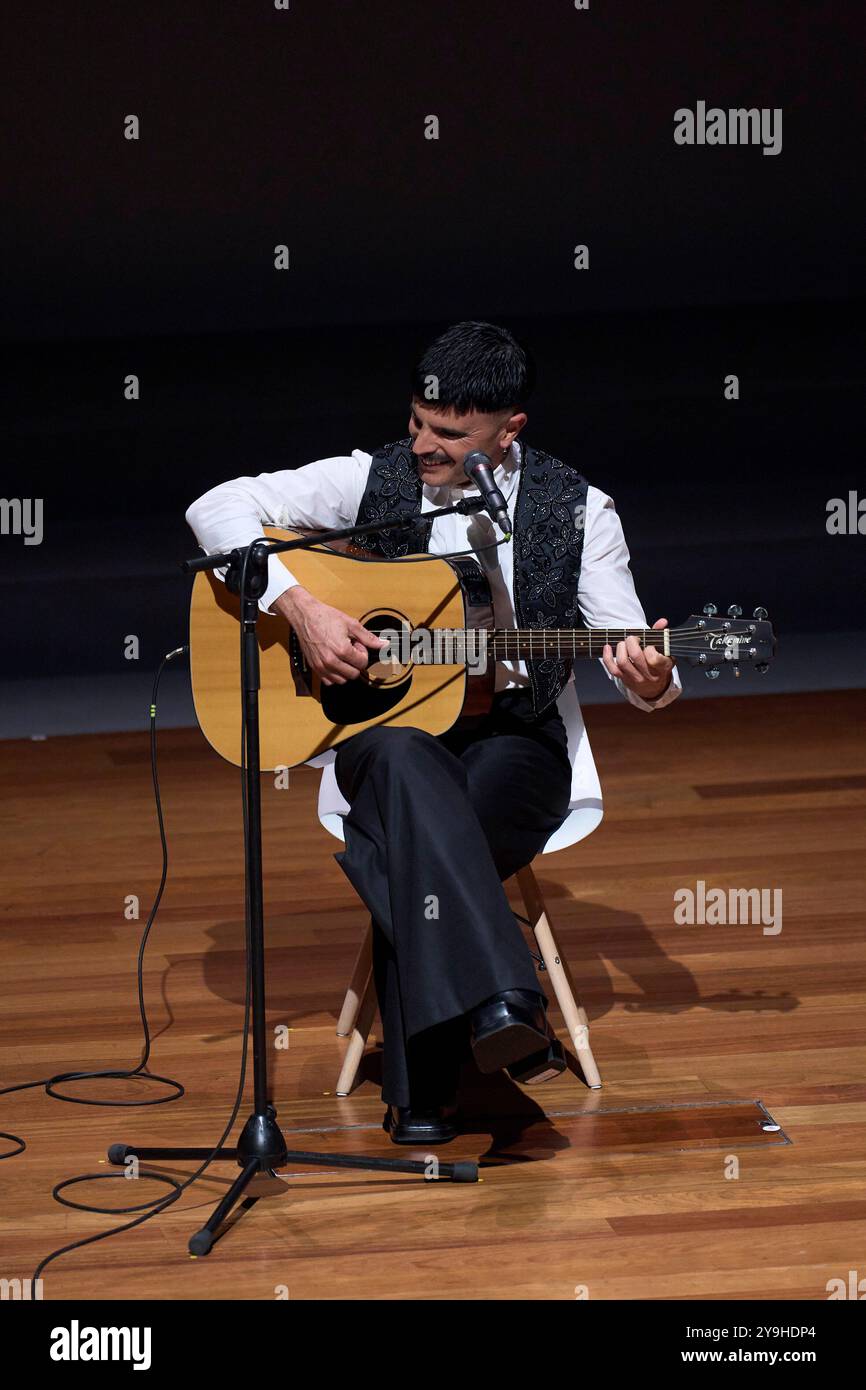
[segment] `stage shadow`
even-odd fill
[[[626,1012],[649,1011],[668,1015],[699,1008],[724,1012],[789,1011],[799,1006],[799,999],[786,992],[729,990],[702,996],[695,976],[682,963],[670,958],[642,917],[578,898],[554,879],[540,883],[577,1001],[584,1006],[591,1025],[620,1005]],[[340,940],[297,941],[298,916],[273,903],[267,917],[267,987],[269,1032],[279,1025],[294,1029],[336,1021],[368,917],[359,903],[357,911],[358,941],[345,942],[345,914],[340,912]],[[546,1111],[556,1107],[560,1084],[556,1078],[535,1088],[521,1088],[504,1071],[492,1075],[479,1073],[468,1051],[458,1087],[465,1131],[491,1134],[490,1155],[505,1156],[528,1127],[537,1127],[532,1151],[566,1148],[569,1143],[546,1118]],[[207,930],[213,945],[199,961],[207,991],[239,1007],[244,997],[243,926],[237,921],[219,921]],[[376,1021],[351,1094],[368,1094],[383,1083],[380,1024]],[[589,1091],[577,1061],[569,1049],[569,1067],[591,1109],[602,1093]],[[544,969],[539,969],[538,980],[551,1000],[551,1019],[565,1042],[562,1019]],[[612,984],[611,966],[634,981],[635,991],[623,992]],[[193,957],[170,956],[168,970]],[[527,942],[537,957],[536,942],[526,927]],[[213,1041],[232,1035],[236,1027],[211,1037]],[[307,1077],[321,1076],[320,1063]],[[508,1161],[523,1161],[523,1153]]]
[[[788,1012],[799,1006],[799,1000],[787,991],[733,989],[702,995],[695,977],[687,967],[669,957],[640,914],[615,910],[595,902],[577,899],[556,880],[544,880],[541,885],[576,998],[585,1007],[590,1022],[606,1016],[618,1003],[626,1010],[674,1014],[696,1008],[733,1012],[768,1011]],[[276,905],[268,913],[267,942],[267,989],[269,1018],[293,1028],[322,1013],[337,1018],[368,917],[359,905],[357,944],[334,943],[292,944],[293,918]],[[216,996],[240,1005],[244,996],[243,953],[237,944],[243,939],[243,924],[221,920],[207,930],[213,944],[203,958],[204,985]],[[613,985],[609,966],[632,979],[637,992],[620,993]],[[556,1012],[555,997],[542,968],[537,975]],[[537,945],[526,927],[528,945],[538,959]],[[729,937],[734,930],[751,931],[753,927],[723,928]],[[171,966],[186,958],[171,956]]]

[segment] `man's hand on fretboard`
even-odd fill
[[[620,678],[627,688],[648,702],[658,699],[667,689],[670,683],[674,662],[661,651],[653,647],[642,648],[637,637],[631,636],[617,644],[615,656],[610,644],[603,647],[602,659],[606,668],[612,676]],[[661,618],[652,625],[654,631],[668,627],[667,619]]]

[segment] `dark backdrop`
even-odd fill
[[[477,316],[507,323],[530,341],[541,375],[526,437],[568,458],[618,501],[645,607],[678,620],[703,600],[767,604],[781,629],[862,628],[862,538],[826,535],[826,501],[863,485],[862,6],[770,2],[601,3],[582,13],[568,0],[425,4],[295,0],[282,12],[269,1],[91,4],[41,4],[6,21],[2,111],[6,198],[0,232],[3,291],[3,496],[45,498],[45,541],[38,547],[0,536],[5,670],[17,675],[124,669],[122,636],[138,633],[145,665],[182,639],[187,585],[173,565],[193,547],[182,512],[195,496],[221,479],[377,445],[405,433],[408,368],[417,349],[450,320]],[[782,107],[783,151],[773,158],[754,147],[677,147],[673,111],[701,100],[723,107]],[[141,401],[123,400],[123,377],[141,376]],[[589,244],[590,270],[573,270],[574,244]],[[741,400],[723,400],[723,378],[738,373]],[[273,247],[288,244],[292,268],[274,271]],[[124,116],[140,117],[140,140],[123,139]],[[423,138],[428,114],[440,118],[439,141]]]

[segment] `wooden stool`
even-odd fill
[[[600,1089],[602,1084],[589,1042],[589,1026],[585,1009],[576,1001],[567,968],[560,954],[538,882],[530,865],[516,874],[530,924],[587,1085],[591,1089]],[[372,969],[373,926],[370,922],[356,960],[337,1025],[337,1035],[349,1040],[336,1088],[338,1096],[346,1096],[352,1091],[376,1012],[377,1001]]]

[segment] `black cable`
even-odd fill
[[[439,553],[416,553],[398,557],[400,563],[411,562],[415,563],[466,558],[473,558],[482,552],[505,545],[513,537],[509,535],[484,545],[460,551]],[[382,563],[382,558],[374,554],[366,555],[357,555],[347,552],[336,552],[326,541],[320,544],[308,547],[309,552],[329,555],[340,554],[349,559],[359,563]],[[261,537],[260,541],[278,543],[273,537]],[[270,552],[278,554],[290,552]]]
[[[184,646],[166,655],[162,660],[155,675],[150,710],[150,742],[152,778],[154,788],[162,854],[162,868],[159,886],[141,937],[137,967],[138,999],[145,1041],[142,1059],[135,1068],[127,1070],[84,1071],[60,1073],[47,1078],[0,1089],[0,1095],[42,1086],[54,1098],[76,1104],[129,1107],[167,1103],[179,1099],[184,1093],[184,1087],[172,1079],[143,1072],[150,1055],[151,1042],[143,995],[143,961],[147,940],[164,892],[168,867],[168,856],[158,779],[156,756],[156,704],[160,679],[167,662],[189,650]],[[81,1097],[64,1095],[51,1089],[56,1082],[101,1078],[155,1080],[175,1088],[175,1094],[148,1101],[96,1101]],[[23,1140],[18,1141],[26,1148]]]
[[[161,1104],[179,1099],[186,1093],[178,1081],[142,1071],[149,1059],[151,1042],[143,995],[143,959],[146,942],[164,891],[168,869],[168,853],[157,770],[156,716],[159,682],[166,664],[178,656],[189,652],[185,646],[166,654],[155,675],[150,713],[151,766],[162,852],[162,868],[159,886],[142,935],[137,968],[139,1004],[145,1040],[143,1058],[135,1069],[61,1073],[43,1080],[0,1089],[0,1095],[43,1085],[47,1094],[71,1103],[129,1107],[145,1104]],[[251,978],[247,951],[244,1027],[240,1077],[232,1113],[218,1142],[196,1171],[182,1183],[166,1174],[138,1168],[137,1176],[170,1183],[174,1189],[168,1196],[127,1208],[103,1208],[71,1201],[58,1195],[65,1187],[86,1181],[119,1179],[128,1180],[126,1172],[85,1174],[65,1180],[53,1188],[52,1195],[58,1202],[76,1209],[102,1214],[146,1210],[134,1220],[67,1245],[52,1252],[39,1263],[32,1278],[34,1284],[49,1263],[61,1255],[142,1224],[176,1201],[203,1173],[223,1146],[235,1122],[242,1101],[246,1072],[251,991]],[[51,1089],[53,1082],[106,1077],[157,1080],[175,1088],[175,1094],[148,1101],[95,1101],[64,1095]],[[244,556],[241,584],[244,589],[249,547]],[[26,1146],[18,1136],[6,1135],[21,1146],[14,1153],[20,1153]],[[246,725],[245,712],[242,707],[242,739],[245,747]],[[241,653],[242,671],[245,664],[243,634],[241,628]],[[244,785],[244,823],[247,821],[246,790]],[[249,944],[249,912],[247,903],[247,940]]]

